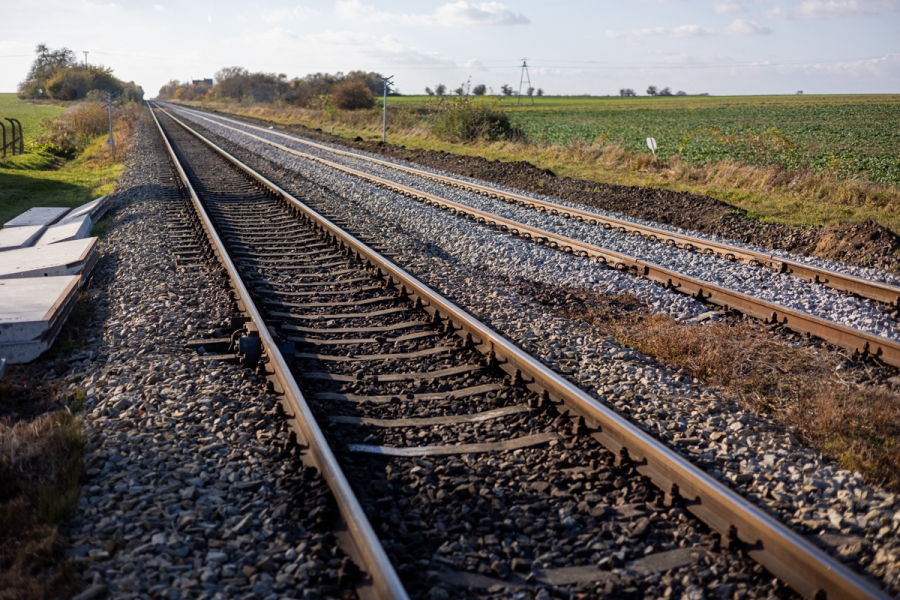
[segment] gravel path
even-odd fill
[[[237,156],[302,199],[315,200],[316,207],[356,225],[350,228],[395,254],[398,263],[597,397],[625,414],[650,433],[674,447],[712,474],[799,531],[815,535],[815,540],[844,561],[884,581],[895,594],[900,592],[900,504],[896,495],[863,483],[861,475],[834,467],[774,425],[729,403],[712,391],[700,387],[633,350],[621,347],[583,322],[568,320],[515,290],[523,276],[512,269],[486,269],[484,262],[471,260],[475,247],[465,245],[457,253],[451,239],[422,241],[414,219],[403,220],[403,211],[386,211],[380,189],[363,195],[353,186],[304,170],[308,180],[221,139]],[[466,222],[459,221],[458,238],[464,238]],[[319,181],[335,187],[326,191]]]
[[[262,380],[235,366],[208,361],[183,346],[188,339],[213,335],[231,313],[231,302],[216,268],[206,266],[190,269],[176,267],[167,219],[181,205],[152,120],[146,113],[136,132],[128,164],[115,195],[112,222],[105,238],[91,293],[95,300],[94,330],[85,347],[69,358],[71,368],[60,383],[85,392],[85,429],[90,442],[79,512],[70,524],[71,549],[68,554],[83,571],[88,591],[101,595],[105,588],[115,598],[207,598],[342,597],[336,578],[343,558],[329,532],[335,509],[330,493],[317,473],[283,451],[282,424],[274,409],[275,398],[265,393]]]
[[[820,285],[811,284],[790,275],[777,273],[764,268],[724,261],[714,256],[684,250],[623,233],[528,209],[441,184],[377,164],[332,153],[297,142],[292,142],[268,133],[253,130],[252,133],[306,153],[326,159],[485,211],[532,226],[642,259],[685,275],[887,338],[900,340],[900,330],[895,318],[868,302]],[[192,110],[179,113],[193,121],[211,127],[219,134],[298,171],[336,180],[352,180],[357,193],[374,193],[375,186],[350,178],[314,161],[299,158],[238,133],[232,128],[216,125],[213,118],[199,116]],[[415,231],[414,222],[423,223],[418,228],[420,239],[428,239],[437,233],[442,222],[446,228],[456,228],[460,220],[430,207],[417,206],[416,202],[382,190],[378,196],[383,199],[381,210],[402,219],[406,231]],[[561,269],[561,262],[585,263],[576,257],[561,261],[549,258],[541,261],[553,271]],[[483,238],[495,235],[489,229],[467,223],[466,229]],[[516,262],[523,260],[508,250],[504,259]],[[329,187],[336,185],[320,179],[320,183]],[[588,265],[588,271],[597,270],[596,266]],[[438,215],[425,222],[426,215]],[[536,262],[529,256],[529,267]],[[347,189],[344,194],[354,193]]]

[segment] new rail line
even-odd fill
[[[900,342],[889,339],[842,324],[692,277],[642,259],[515,221],[356,169],[276,143],[263,137],[232,128],[246,136],[297,156],[320,163],[383,188],[489,226],[541,243],[558,250],[597,260],[610,267],[649,279],[671,289],[728,310],[733,310],[770,323],[776,323],[799,333],[814,335],[835,345],[852,351],[861,356],[874,356],[891,366],[900,367]],[[797,263],[790,263],[817,271],[812,277],[820,282],[853,281],[857,289],[866,289],[870,295],[885,299],[900,297],[900,288],[863,280]],[[300,140],[330,152],[362,158],[355,154]],[[361,158],[385,164],[393,168],[410,169],[375,159]],[[692,244],[704,241],[697,238],[690,238]],[[413,169],[417,175],[433,175]],[[793,266],[786,271],[798,273]],[[295,136],[285,136],[296,142]],[[483,191],[493,188],[478,188]]]
[[[539,448],[562,442],[576,450],[598,442],[606,449],[578,468],[597,489],[616,493],[598,474],[633,477],[635,490],[649,480],[657,504],[683,508],[708,526],[722,541],[708,550],[734,560],[747,555],[806,598],[881,598],[879,589],[643,431],[554,372],[374,250],[171,115],[152,111],[200,227],[223,267],[247,323],[231,342],[241,359],[269,379],[271,391],[280,397],[300,445],[331,487],[352,548],[349,553],[360,566],[374,598],[407,598],[407,585],[422,584],[414,568],[399,575],[367,516],[379,503],[366,488],[366,457],[407,458],[417,458],[411,469],[431,470],[440,457]],[[501,423],[488,438],[452,443],[434,431],[449,431],[464,441],[471,423]],[[569,570],[532,573],[532,581],[580,581],[586,572]],[[396,474],[405,495],[418,493],[405,472]],[[594,251],[545,234],[547,243],[568,244],[571,251]],[[356,491],[342,465],[355,472]],[[429,408],[433,414],[422,417],[413,409]],[[391,534],[390,527],[381,527],[382,536]],[[549,493],[542,502],[554,507]],[[595,567],[587,575],[598,578]]]

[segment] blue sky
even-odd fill
[[[422,93],[425,87],[444,82],[452,89],[469,80],[498,90],[503,83],[518,88],[522,58],[527,58],[533,86],[551,94],[617,94],[620,88],[631,88],[642,95],[650,84],[690,93],[733,94],[828,93],[900,93],[900,0],[505,0],[501,2],[469,0],[402,2],[394,0],[278,1],[237,2],[232,0],[179,2],[172,0],[0,0],[0,91],[13,91],[26,74],[36,43],[69,47],[88,61],[112,67],[118,77],[140,83],[151,98],[167,80],[211,77],[221,67],[237,65],[253,70],[300,76],[317,71],[371,70],[393,75],[401,93]]]

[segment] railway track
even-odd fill
[[[375,185],[500,230],[512,233],[562,251],[594,259],[611,267],[640,276],[708,303],[791,329],[800,333],[814,335],[840,347],[848,349],[863,357],[874,356],[891,366],[900,366],[900,341],[888,338],[772,301],[709,282],[625,253],[612,251],[599,246],[483,210],[330,160],[300,151],[257,135],[228,126],[219,124],[265,144],[296,156],[322,164]],[[818,268],[793,261],[782,262],[777,270],[822,283],[841,290],[864,295],[878,301],[895,303],[900,288]],[[266,133],[279,135],[338,155],[379,164],[427,178],[435,178],[433,174],[352,153],[336,150],[277,132],[262,130]],[[443,177],[443,183],[451,182],[456,187],[464,187],[483,195],[497,195],[498,191],[484,186],[471,186],[469,182]],[[683,236],[683,240],[671,242],[709,253],[717,252],[701,245],[705,240]],[[530,206],[550,211],[550,203],[541,204],[523,196],[507,195],[499,198],[520,204],[528,200]],[[764,265],[768,259],[757,253],[744,253],[746,261]],[[645,237],[655,236],[662,230],[627,230]],[[576,214],[566,207],[569,218],[577,218],[590,213]],[[739,248],[727,247],[729,256]],[[202,120],[215,122],[200,113]],[[263,128],[241,124],[256,129]]]
[[[653,590],[653,563],[678,573],[692,573],[694,563],[714,566],[720,579],[752,574],[761,594],[770,594],[778,586],[746,564],[747,555],[806,598],[881,597],[875,587],[526,354],[346,232],[166,114],[154,113],[200,222],[224,268],[248,322],[234,344],[242,361],[268,377],[301,446],[331,487],[348,532],[348,553],[361,567],[375,597],[402,598],[442,583],[458,585],[474,598],[493,586],[554,587],[578,591],[617,590],[620,595],[638,597]],[[630,567],[625,573],[597,569],[598,562],[609,567]],[[685,510],[706,524],[682,520]]]
[[[468,180],[442,175],[354,152],[344,151],[300,137],[246,123],[216,114],[216,120],[228,122],[337,155],[365,161],[446,185],[531,209],[598,226],[684,249],[714,255],[726,260],[764,267],[780,273],[787,273],[808,281],[890,305],[895,309],[900,307],[900,287],[810,265],[781,256],[671,231],[590,211],[518,194]],[[200,111],[180,108],[201,115],[203,119],[211,120]],[[268,142],[264,137],[259,140]]]

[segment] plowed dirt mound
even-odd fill
[[[873,221],[846,225],[803,227],[764,223],[746,217],[745,212],[714,198],[653,188],[611,185],[557,176],[553,173],[526,162],[502,162],[435,151],[409,150],[401,146],[341,138],[304,127],[278,125],[282,129],[327,142],[335,143],[507,186],[560,198],[586,205],[754,244],[843,262],[850,265],[876,267],[900,274],[900,236]],[[264,120],[247,119],[267,124]]]

